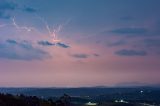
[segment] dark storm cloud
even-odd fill
[[[77,58],[81,58],[84,59],[89,57],[89,55],[85,54],[74,54],[70,56]]]
[[[12,2],[8,2],[4,0],[1,0],[0,3],[0,11],[3,10],[3,11],[6,10],[13,10],[18,6],[16,4]]]
[[[15,40],[9,39],[5,41],[11,44],[17,44],[17,42]]]
[[[53,46],[55,44],[48,42],[50,41],[38,41],[38,44],[44,46]]]
[[[55,44],[48,41],[38,41],[38,44],[44,46],[55,46],[56,45],[63,48],[68,48],[71,47],[66,44],[62,43],[59,42]]]
[[[24,41],[23,41],[19,43],[17,41],[13,40],[9,40],[11,39],[7,40],[5,41],[7,42],[1,43],[0,44],[0,48],[1,46],[0,53],[0,58],[3,59],[1,58],[5,59],[18,60],[28,60],[26,61],[33,60],[40,60],[50,57],[50,55],[46,52],[38,48],[33,47],[32,44],[28,43],[30,42]]]
[[[2,1],[0,1],[0,18],[7,19],[11,18],[10,17],[10,15],[6,12],[10,10],[11,11],[16,9],[17,6],[18,5],[12,2],[8,2],[4,0]]]
[[[31,7],[24,7],[23,11],[25,11],[29,13],[33,13],[37,11],[37,10]]]
[[[110,31],[111,33],[120,34],[144,34],[148,32],[148,30],[144,28],[118,28],[120,29],[115,29]]]
[[[57,43],[57,45],[63,48],[68,48],[71,47],[63,43],[58,42],[60,43]]]
[[[36,12],[36,8],[35,10],[34,8],[25,6],[26,7],[22,7],[13,2],[9,2],[4,0],[2,1],[0,1],[0,18],[7,19],[8,19],[12,16],[10,16],[10,12],[17,9],[22,10],[20,11],[25,11],[31,13],[32,13]],[[7,11],[11,11],[9,12]]]
[[[129,50],[125,49],[121,49],[123,50],[116,51],[115,54],[121,56],[146,56],[147,54],[147,52],[145,51],[140,50],[136,50],[128,49]]]

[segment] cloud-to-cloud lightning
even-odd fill
[[[46,30],[47,29],[49,35],[52,39],[53,43],[55,43],[55,44],[61,41],[58,37],[57,33],[60,31],[61,31],[62,27],[62,25],[59,25],[55,30],[53,27],[53,31],[49,26],[48,23],[41,17],[38,16],[38,17],[45,25]]]
[[[46,20],[43,18],[37,15],[37,17],[44,23],[46,30],[47,28],[48,33],[52,40],[55,45],[61,42],[61,39],[58,38],[58,33],[62,30],[63,26],[68,24],[70,21],[70,19],[65,22],[64,24],[59,24],[55,29],[53,26],[53,29],[51,29]]]
[[[20,26],[16,23],[15,18],[14,16],[12,19],[12,24],[17,28],[15,29],[21,30],[25,30],[29,32],[33,30],[35,28],[24,26]]]

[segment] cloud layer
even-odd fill
[[[47,41],[38,41],[38,44],[44,46],[51,46],[56,45]]]
[[[123,49],[122,50],[116,51],[115,54],[121,56],[146,56],[147,54],[147,52],[145,51],[139,50],[141,51],[137,50],[133,50],[129,49],[131,50]]]
[[[57,43],[57,45],[63,48],[68,48],[71,47],[63,43],[58,42],[60,43]]]
[[[72,54],[71,56],[76,58],[83,59],[84,59],[89,57],[89,55],[85,54]]]
[[[38,44],[44,46],[58,46],[64,48],[68,48],[71,47],[66,44],[60,42],[56,43],[52,43],[48,41],[38,41]]]
[[[3,59],[1,58],[5,59],[18,60],[41,60],[47,58],[51,57],[50,56],[48,53],[38,48],[33,47],[32,44],[27,41],[17,42],[18,41],[8,39],[8,41],[7,39],[4,43],[0,43],[0,58]]]

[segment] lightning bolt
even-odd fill
[[[33,30],[35,29],[33,27],[21,26],[18,25],[15,20],[15,17],[14,17],[12,18],[11,18],[13,26],[15,26],[16,29],[20,30],[24,30],[28,32],[32,31]]]
[[[60,24],[56,30],[54,27],[52,31],[48,24],[43,18],[38,16],[39,19],[44,23],[45,27],[47,30],[49,35],[52,39],[52,40],[54,43],[55,44],[61,41],[58,37],[57,33],[62,29],[62,26]]]
[[[48,31],[52,34],[49,36],[53,36],[53,42],[58,42],[62,41],[58,39],[58,34],[56,33],[59,33],[65,25],[67,25],[70,21],[70,19],[68,20],[63,24],[58,25],[57,28],[53,28],[53,29],[52,33],[48,25],[46,23],[47,26],[46,27],[50,30]]]
[[[54,39],[52,40],[55,42],[60,42],[60,40],[58,38],[58,34],[57,33],[61,31],[62,27],[60,24],[57,29],[53,29],[52,34],[52,35]]]

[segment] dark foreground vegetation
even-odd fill
[[[51,99],[42,99],[35,96],[30,96],[18,95],[4,94],[0,94],[0,106],[70,106],[70,96],[69,96],[65,94],[63,95],[65,96],[60,97],[58,100],[54,101]]]
[[[160,89],[158,88],[0,88],[0,106],[160,106]]]
[[[21,94],[21,95],[2,94],[1,92],[0,97],[0,106],[160,106],[158,105],[152,105],[143,103],[133,102],[129,103],[125,102],[120,102],[108,101],[94,104],[93,102],[83,103],[84,104],[80,103],[72,103],[72,98],[69,96],[65,94],[61,97],[58,99],[54,101],[53,99],[45,99],[39,98],[35,96],[26,96]]]

